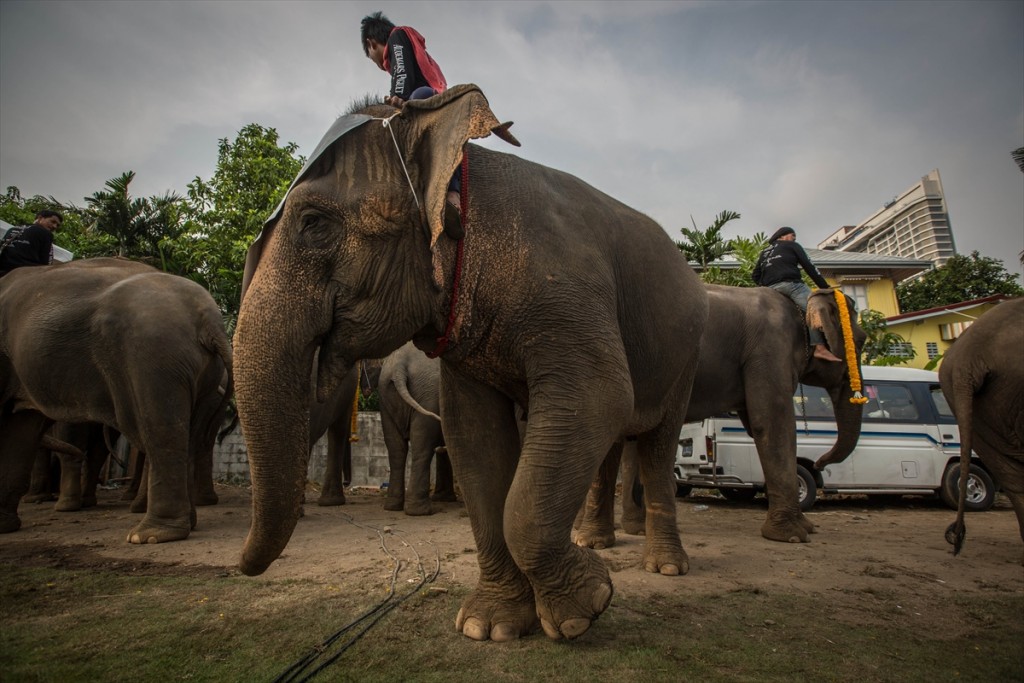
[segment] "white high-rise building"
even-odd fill
[[[957,254],[939,172],[935,169],[862,222],[855,226],[844,226],[817,245],[819,249],[895,256],[931,261],[938,267]]]

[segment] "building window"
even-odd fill
[[[936,358],[939,354],[938,350],[938,346],[936,342],[927,342],[926,344],[927,356],[929,360]]]
[[[841,286],[844,293],[855,300],[856,306],[858,312],[862,312],[868,309],[867,290],[867,286],[862,284],[851,284],[843,282]]]
[[[903,358],[913,358],[913,345],[907,341],[902,343],[897,343],[890,346],[888,350],[888,355]]]

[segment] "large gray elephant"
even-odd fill
[[[1024,541],[1024,297],[1002,303],[978,319],[958,338],[944,355],[939,370],[940,386],[957,420],[960,434],[961,452],[958,510],[956,520],[946,531],[946,540],[954,546],[954,554],[959,554],[966,534],[964,519],[966,491],[972,449],[976,452],[1010,500],[1016,513],[1021,535]]]
[[[451,463],[445,447],[439,414],[440,360],[429,358],[409,342],[388,356],[381,366],[378,384],[382,433],[388,453],[390,474],[384,508],[391,511],[403,511],[410,516],[428,515],[433,512],[431,501],[456,501]],[[431,497],[431,466],[436,457],[435,492]],[[407,462],[409,466],[410,478],[406,487]]]
[[[613,591],[607,568],[595,552],[571,543],[572,521],[606,453],[623,435],[637,435],[642,478],[661,533],[648,535],[644,567],[667,575],[686,572],[689,564],[676,527],[675,489],[669,476],[692,382],[708,304],[704,289],[665,231],[655,222],[570,175],[513,156],[465,143],[492,133],[513,141],[477,87],[463,84],[427,100],[407,102],[402,109],[370,105],[337,122],[331,131],[347,131],[313,156],[250,254],[235,342],[237,399],[248,448],[253,484],[253,521],[240,558],[240,569],[251,576],[263,572],[287,545],[299,514],[307,446],[310,367],[319,348],[318,396],[327,396],[358,358],[382,358],[409,340],[441,358],[441,416],[446,442],[471,520],[480,566],[480,582],[463,602],[456,627],[471,639],[512,640],[541,625],[551,638],[580,636],[609,605]],[[462,173],[464,240],[444,234],[445,187],[467,151]],[[514,404],[525,407],[529,420],[521,449]]]
[[[846,358],[842,325],[834,290],[816,290],[808,300],[807,321],[822,332],[831,351],[845,361],[838,363],[815,359],[809,349],[804,318],[789,298],[769,288],[746,288],[708,285],[709,315],[700,352],[700,361],[685,421],[692,422],[735,410],[754,441],[765,477],[770,510],[760,532],[766,539],[785,542],[806,542],[814,527],[800,510],[799,502],[793,396],[798,382],[827,389],[832,400],[838,431],[837,443],[814,464],[817,470],[842,461],[855,449],[861,431],[862,405],[849,400],[854,397]],[[614,450],[591,489],[576,535],[577,544],[599,548],[614,545],[613,507],[615,479],[620,467]],[[631,495],[635,466],[623,461],[623,529],[628,533],[640,533],[638,522],[644,519],[643,508]],[[858,360],[866,337],[857,323],[853,302],[846,296],[848,314]]]
[[[148,507],[145,517],[127,536],[130,543],[150,543],[185,539],[195,524],[194,455],[211,448],[232,390],[222,391],[220,380],[231,372],[231,352],[220,311],[208,292],[190,280],[160,272],[143,264],[121,259],[101,258],[51,266],[17,269],[0,280],[0,530],[4,533],[19,529],[18,501],[28,488],[35,451],[44,433],[54,421],[101,423],[115,428],[147,454],[150,464]]]

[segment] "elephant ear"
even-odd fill
[[[808,300],[806,319],[808,326],[820,330],[823,334],[829,348],[836,356],[845,359],[845,343],[841,322],[839,318],[839,309],[835,299],[834,289],[821,289],[813,292]],[[847,304],[857,357],[859,358],[866,339],[866,335],[859,325],[854,301],[844,294]]]
[[[444,212],[448,182],[461,162],[465,143],[470,140],[486,137],[493,133],[517,147],[519,142],[508,130],[512,123],[501,123],[492,112],[484,95],[476,85],[464,84],[455,86],[431,98],[406,102],[401,115],[412,124],[414,145],[412,154],[420,171],[420,188],[424,201],[430,235],[431,250],[444,230]]]

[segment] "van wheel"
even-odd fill
[[[817,487],[813,476],[804,466],[797,464],[798,484],[798,500],[801,511],[808,511],[815,503],[817,496]]]
[[[965,507],[965,511],[984,511],[989,509],[993,506],[995,498],[995,488],[993,480],[987,472],[979,466],[972,463],[969,471]],[[956,510],[958,501],[959,491],[960,467],[959,462],[951,462],[945,472],[943,479],[943,485],[939,493],[942,501],[950,508]]]
[[[686,497],[690,495],[693,489],[693,486],[681,483],[677,483],[676,492],[676,497]]]
[[[742,502],[748,502],[754,499],[758,493],[756,489],[750,488],[720,488],[718,489],[722,496],[731,501]]]

